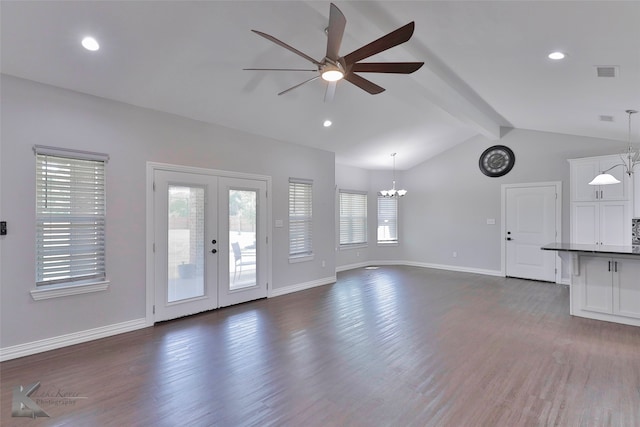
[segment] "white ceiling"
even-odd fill
[[[163,1],[120,2],[116,1],[2,1],[0,5],[1,27],[1,69],[3,73],[287,141],[334,151],[338,163],[373,169],[390,169],[392,152],[397,152],[397,167],[405,170],[480,133],[498,141],[502,126],[622,140],[627,140],[626,108],[640,109],[640,1],[469,1],[336,1],[348,21],[340,53],[344,55],[413,20],[417,27],[411,41],[372,57],[369,61],[424,61],[426,65],[412,75],[367,74],[367,78],[388,90],[373,96],[345,81],[339,82],[334,101],[323,103],[324,87],[319,79],[281,96],[276,94],[310,77],[314,73],[242,71],[249,67],[309,67],[305,60],[249,31],[253,29],[267,32],[320,61],[325,54],[329,1],[211,1],[207,2]],[[596,78],[595,65],[616,65],[620,71],[617,78]],[[80,47],[80,39],[90,33],[102,44],[98,52],[89,52]],[[553,62],[545,56],[556,49],[569,53],[565,60]],[[599,115],[612,115],[615,122],[599,122]],[[328,118],[335,123],[326,129],[321,123]]]

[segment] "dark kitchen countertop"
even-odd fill
[[[591,245],[583,244],[561,243],[551,243],[541,247],[542,250],[548,250],[572,252],[621,255],[635,255],[640,256],[640,245],[619,246],[607,245]]]

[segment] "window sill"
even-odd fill
[[[108,281],[95,282],[81,284],[65,285],[59,285],[43,286],[42,288],[34,289],[30,291],[32,298],[36,301],[73,295],[103,291],[107,290],[110,284],[109,280]]]
[[[367,242],[362,244],[344,245],[342,245],[338,248],[342,251],[345,250],[358,249],[367,248],[368,246]]]
[[[396,241],[392,241],[394,242],[377,242],[377,246],[382,247],[395,247],[399,246],[398,242]]]
[[[312,254],[313,255],[309,255],[294,257],[290,257],[289,259],[289,263],[297,263],[311,261],[314,259],[314,255]]]

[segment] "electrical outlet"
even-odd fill
[[[326,263],[325,260],[322,260],[321,264],[323,268],[326,267]]]
[[[457,255],[457,251],[453,251],[452,255],[455,259],[456,258],[458,254]]]

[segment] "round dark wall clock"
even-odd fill
[[[511,149],[502,145],[495,145],[485,150],[481,155],[479,159],[479,167],[482,173],[490,177],[499,177],[508,173],[513,167],[515,163],[515,155]]]

